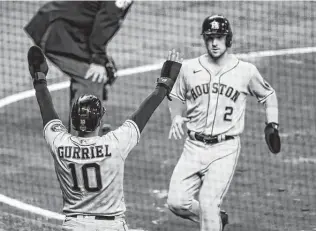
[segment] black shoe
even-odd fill
[[[224,230],[224,227],[228,224],[229,224],[228,218],[228,214],[223,210],[221,210],[220,213],[221,218],[222,222],[222,230]]]
[[[103,124],[101,129],[102,133],[102,135],[105,135],[112,130],[112,128],[110,124]]]
[[[28,55],[27,54],[29,70],[31,75],[34,80],[45,79],[46,76],[48,72],[48,67],[45,56],[44,55],[40,47],[36,46],[33,46],[29,48]]]

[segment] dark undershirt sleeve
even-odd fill
[[[37,101],[39,106],[43,122],[43,127],[50,121],[55,119],[59,119],[59,117],[54,108],[51,96],[49,90],[48,90],[46,81],[40,81],[36,83],[34,83],[34,86],[36,94]]]
[[[141,133],[146,124],[152,115],[153,113],[163,100],[167,93],[167,89],[161,86],[157,86],[153,92],[145,99],[139,107],[133,114],[130,118],[132,120],[136,123]]]

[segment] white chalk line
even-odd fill
[[[13,199],[4,195],[0,194],[0,202],[2,202],[13,207],[26,211],[28,211],[36,214],[43,215],[47,217],[52,218],[58,220],[64,220],[65,216],[61,214],[60,214],[50,211],[37,207],[27,204],[15,199]]]
[[[316,52],[316,47],[305,47],[303,48],[296,48],[276,50],[272,50],[252,52],[246,53],[236,54],[238,58],[245,59],[258,58],[276,56],[287,55],[312,53]],[[148,72],[158,70],[162,67],[163,62],[158,62],[160,63],[146,65],[137,67],[129,68],[122,70],[118,71],[118,76],[120,77]],[[29,98],[35,95],[34,89],[33,89],[11,95],[0,99],[0,108],[1,108],[12,103],[17,102],[24,99]],[[69,87],[70,81],[65,81],[48,86],[49,91],[57,91]]]
[[[2,202],[10,206],[29,212],[39,215],[49,218],[63,221],[65,219],[65,215],[64,215],[54,212],[47,210],[28,204],[25,203],[15,199],[8,197],[4,195],[0,194],[0,202]],[[143,231],[145,230],[139,229],[130,229],[128,230],[135,231]]]
[[[240,59],[258,58],[266,57],[287,55],[312,53],[316,52],[316,47],[306,47],[302,48],[297,48],[274,50],[261,51],[245,53],[237,54],[237,57],[242,58]],[[35,214],[59,220],[64,220],[65,216],[64,215],[47,210],[31,205],[27,204],[15,199],[10,198],[4,195],[0,194],[0,202],[4,203],[11,206],[22,210],[31,212]],[[159,70],[164,62],[159,63],[130,68],[118,71],[118,75],[119,77],[136,74]],[[34,89],[14,94],[0,99],[0,109],[10,104],[20,101],[24,99],[29,98],[35,95]],[[57,91],[69,87],[70,81],[66,81],[47,86],[50,91]],[[131,229],[131,231],[142,231],[135,229]]]

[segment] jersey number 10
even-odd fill
[[[82,176],[84,187],[87,192],[96,192],[102,189],[102,184],[100,170],[100,165],[96,163],[87,163],[89,164],[84,164],[81,168]],[[80,189],[78,185],[78,180],[75,165],[74,163],[71,163],[68,165],[71,170],[71,172],[73,180],[73,185],[72,189],[75,191],[80,191]],[[96,180],[96,185],[95,187],[91,187],[89,184],[88,169],[94,169]]]

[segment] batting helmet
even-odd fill
[[[202,31],[201,35],[203,35],[204,39],[207,38],[208,35],[226,35],[226,45],[227,47],[231,47],[232,43],[232,39],[233,35],[230,24],[228,20],[228,19],[221,15],[214,15],[206,18],[205,19],[203,22],[202,27]]]
[[[96,96],[92,95],[81,95],[76,101],[73,105],[72,108],[71,117],[73,129],[77,131],[91,132],[95,130],[100,124],[101,119],[105,112],[105,110],[100,100]]]

